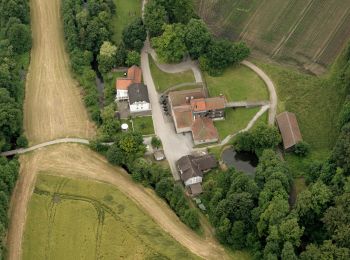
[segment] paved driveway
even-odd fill
[[[165,154],[170,165],[171,169],[173,175],[175,180],[179,180],[179,175],[176,169],[175,163],[179,158],[192,152],[193,143],[191,133],[186,133],[185,135],[176,133],[174,125],[170,117],[165,116],[162,110],[162,108],[159,102],[159,96],[156,90],[150,70],[148,58],[148,49],[146,45],[142,52],[141,57],[141,64],[143,75],[144,82],[148,87],[149,96],[152,108],[152,114],[155,132],[158,135],[162,142]]]

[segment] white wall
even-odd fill
[[[116,99],[119,100],[127,100],[128,98],[128,90],[118,90],[117,88],[117,92]]]
[[[198,183],[202,183],[202,177],[198,176],[197,177],[193,177],[189,179],[185,182],[185,186],[187,186]]]
[[[150,103],[144,102],[136,102],[132,104],[130,104],[130,112],[136,112],[147,111],[151,109],[150,107]]]

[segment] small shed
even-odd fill
[[[302,137],[296,117],[297,116],[293,113],[289,112],[284,112],[278,115],[277,114],[276,120],[278,127],[282,136],[283,142],[283,146],[286,151],[290,151],[294,149],[295,145],[299,142],[302,141]]]
[[[158,150],[154,152],[154,157],[156,161],[160,161],[165,159],[165,155],[163,150]]]

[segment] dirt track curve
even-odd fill
[[[76,176],[109,183],[121,190],[148,214],[167,232],[192,252],[207,259],[224,259],[228,258],[222,247],[211,237],[205,239],[198,236],[183,224],[179,220],[169,207],[152,192],[135,183],[131,179],[122,169],[113,167],[106,162],[104,158],[82,145],[76,144],[58,144],[53,146],[42,148],[20,157],[21,164],[20,175],[12,197],[10,213],[11,217],[8,234],[8,259],[13,260],[21,259],[21,248],[27,213],[27,206],[33,191],[37,174],[43,171],[69,177]],[[60,0],[31,0],[31,14],[34,43],[29,74],[26,89],[25,114],[25,128],[31,144],[36,144],[65,137],[88,138],[94,135],[94,127],[90,121],[81,101],[79,91],[74,80],[70,77],[67,54],[65,53],[60,13]]]

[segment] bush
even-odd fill
[[[295,154],[300,157],[305,157],[309,154],[310,150],[310,148],[309,144],[303,141],[298,142],[295,146],[294,153]]]
[[[194,230],[196,230],[198,229],[200,225],[198,212],[194,209],[188,209],[187,211],[186,209],[182,217],[183,218],[181,218],[184,223]]]
[[[16,143],[19,147],[24,148],[28,147],[28,142],[27,138],[23,135],[22,135],[18,137]]]
[[[152,137],[151,141],[151,145],[155,148],[157,149],[161,147],[162,145],[161,140],[158,138],[154,136],[155,137]]]

